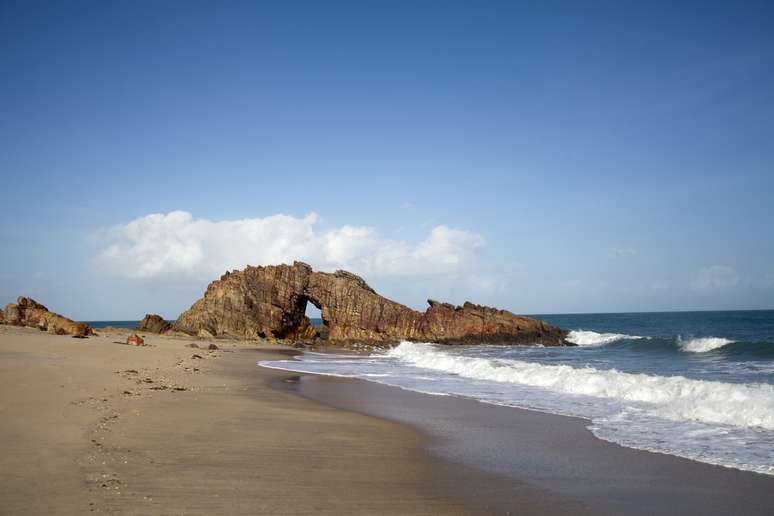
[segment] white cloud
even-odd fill
[[[139,279],[209,280],[228,270],[240,269],[247,265],[290,263],[294,260],[306,261],[318,270],[346,269],[369,277],[390,276],[433,276],[464,273],[474,268],[479,253],[485,245],[483,237],[474,233],[441,225],[433,228],[425,239],[416,244],[384,238],[374,228],[346,225],[320,233],[314,230],[319,217],[314,212],[302,218],[279,214],[261,218],[219,221],[196,218],[188,212],[176,211],[165,214],[150,214],[109,230],[103,236],[103,245],[97,260],[107,270],[120,276]]]
[[[711,292],[730,289],[739,285],[739,277],[735,269],[731,267],[723,265],[714,265],[700,269],[694,273],[691,282],[691,287],[698,292]]]

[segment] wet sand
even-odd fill
[[[587,429],[585,420],[481,403],[470,399],[422,394],[364,381],[304,374],[291,388],[303,396],[335,407],[406,423],[419,429],[429,437],[428,448],[433,455],[446,461],[491,472],[580,503],[594,514],[659,515],[774,515],[774,476],[736,470],[666,455],[627,448],[598,439]]]

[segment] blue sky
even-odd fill
[[[492,304],[524,313],[774,308],[774,8],[770,2],[324,2],[0,2],[0,185],[0,300],[8,303],[24,292],[57,310],[80,319],[135,319],[152,310],[172,318],[192,303],[223,268],[302,258],[321,269],[352,268],[384,293],[419,309],[427,297]]]

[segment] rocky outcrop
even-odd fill
[[[566,332],[541,321],[515,315],[509,312],[466,302],[462,307],[430,300],[428,309],[423,313],[378,295],[361,277],[346,271],[332,273],[314,272],[309,265],[299,262],[293,264],[261,267],[249,266],[241,271],[228,272],[208,286],[204,296],[178,318],[173,328],[188,334],[248,339],[270,337],[282,339],[304,340],[318,337],[323,333],[333,342],[395,343],[401,340],[429,341],[444,343],[508,343],[554,345],[570,345],[565,340]],[[325,329],[321,332],[312,326],[305,313],[308,301],[320,309]]]
[[[143,332],[160,333],[164,333],[172,328],[172,324],[164,320],[160,315],[154,314],[146,314],[136,329],[137,330]]]
[[[7,304],[4,310],[4,317],[6,324],[21,326],[34,327],[52,334],[63,335],[71,335],[75,337],[85,337],[95,334],[90,326],[84,323],[77,322],[58,314],[49,311],[46,307],[30,298],[19,297],[16,304]]]
[[[546,322],[513,314],[507,311],[466,302],[461,307],[432,300],[427,300],[430,306],[424,314],[424,332],[436,341],[465,344],[479,342],[483,340],[494,343],[502,343],[512,341],[515,334],[522,342],[534,342],[550,345],[555,343],[571,344],[563,341],[567,333],[551,326]]]
[[[175,330],[203,337],[261,338],[268,337],[299,339],[315,337],[316,332],[305,315],[307,297],[303,294],[312,272],[309,266],[297,262],[293,267],[285,265],[273,267],[248,267],[243,271],[227,272],[218,280],[210,284],[203,298],[197,301],[190,309],[179,316],[174,325]]]

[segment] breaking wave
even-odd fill
[[[612,326],[622,333],[574,330],[567,337],[579,347],[500,346],[445,346],[437,344],[404,342],[392,350],[365,355],[305,353],[290,360],[263,362],[264,366],[300,372],[352,377],[430,394],[467,397],[484,402],[588,419],[588,429],[598,438],[633,448],[670,454],[703,462],[774,475],[774,332],[774,325],[751,329],[742,322],[719,324],[712,317],[740,317],[736,314],[716,316],[666,314],[628,317],[633,323],[619,321]],[[588,323],[576,316],[571,328],[595,327],[594,315]],[[655,325],[647,323],[663,320],[671,324]],[[698,324],[681,324],[698,317]],[[696,335],[725,335],[730,338]],[[748,319],[759,315],[743,314]]]
[[[569,332],[566,340],[580,346],[596,347],[608,344],[625,339],[642,339],[645,337],[615,333],[598,333],[593,331],[583,330],[574,330]]]
[[[455,355],[436,350],[431,344],[403,342],[387,354],[414,366],[452,374],[472,379],[516,384],[545,389],[558,393],[611,399],[622,402],[633,402],[653,416],[661,418],[774,430],[774,386],[762,384],[753,385],[689,379],[679,376],[656,376],[621,372],[614,369],[601,370],[590,367],[578,368],[566,365],[549,365],[510,359],[492,359]]]
[[[710,351],[721,348],[729,344],[733,344],[735,341],[726,338],[714,337],[696,338],[684,340],[678,335],[677,340],[678,346],[684,351],[694,353],[701,353]]]

